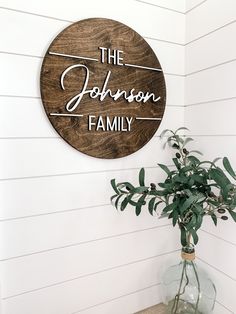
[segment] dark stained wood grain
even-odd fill
[[[63,139],[79,151],[91,156],[102,158],[117,158],[126,156],[133,153],[145,145],[152,137],[160,125],[160,121],[140,120],[135,120],[136,117],[143,117],[162,118],[165,110],[166,96],[165,78],[162,72],[104,63],[100,63],[100,51],[98,47],[123,50],[123,63],[146,66],[153,68],[161,68],[159,61],[147,42],[137,33],[126,25],[116,21],[100,18],[94,18],[80,21],[69,26],[56,37],[50,46],[45,56],[42,67],[40,80],[42,101],[50,122]],[[97,98],[93,99],[85,95],[77,108],[71,113],[84,115],[81,117],[73,117],[51,116],[50,113],[68,113],[64,105],[74,96],[80,92],[84,82],[85,70],[75,68],[67,74],[64,81],[66,90],[61,89],[60,79],[64,70],[70,66],[77,64],[86,65],[90,73],[88,89],[92,89],[95,86],[102,88],[107,72],[111,71],[110,79],[107,87],[114,93],[119,89],[129,91],[133,88],[137,91],[149,92],[161,97],[160,101],[154,103],[151,99],[144,103],[128,102],[122,97],[115,101],[107,96],[102,102]],[[88,115],[107,117],[133,117],[134,121],[131,126],[131,132],[114,131],[88,130]],[[94,61],[51,55],[49,51],[63,54],[80,56],[98,59],[98,62]]]

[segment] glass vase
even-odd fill
[[[194,261],[195,257],[194,247],[182,248],[182,259],[180,263],[174,266],[169,267],[165,273],[162,280],[162,286],[164,302],[166,305],[166,314],[211,314],[214,308],[216,296],[216,290],[213,283],[205,271],[198,267]]]

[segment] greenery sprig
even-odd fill
[[[217,166],[216,163],[221,158],[217,158],[212,161],[205,160],[201,161],[195,154],[202,155],[201,152],[193,150],[188,151],[186,147],[193,139],[179,134],[180,130],[188,130],[187,128],[181,127],[175,131],[169,130],[163,131],[161,135],[162,138],[168,134],[166,143],[175,151],[175,157],[172,159],[174,168],[161,164],[157,164],[166,174],[166,179],[158,184],[152,183],[147,186],[145,183],[145,171],[143,167],[139,173],[139,185],[135,186],[128,182],[116,183],[115,179],[111,179],[111,184],[115,192],[111,199],[117,209],[124,211],[129,204],[135,208],[136,216],[140,215],[142,208],[146,205],[151,216],[161,207],[161,217],[167,216],[172,222],[173,226],[179,226],[181,234],[181,243],[183,247],[190,246],[192,239],[194,244],[198,244],[198,231],[202,225],[204,216],[210,216],[215,225],[217,225],[217,219],[228,220],[227,212],[236,223],[236,213],[234,210],[236,206],[236,186],[231,179],[236,180],[236,175],[227,157],[223,157],[223,162],[224,170]]]

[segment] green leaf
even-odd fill
[[[175,132],[175,135],[178,131],[182,130],[186,130],[188,131],[190,130],[186,127],[182,127],[178,128]]]
[[[179,171],[183,172],[187,172],[192,170],[193,168],[190,166],[186,166],[180,169],[182,170]]]
[[[205,180],[203,176],[195,174],[193,174],[192,177],[193,180],[198,183],[203,184],[205,183]]]
[[[164,190],[163,191],[159,190],[161,191],[154,190],[151,190],[149,193],[149,195],[166,196],[164,195],[170,194],[168,192]]]
[[[141,186],[145,186],[144,179],[145,175],[145,171],[144,168],[141,168],[139,174],[139,185]]]
[[[175,210],[171,213],[173,213],[173,218],[172,222],[173,226],[175,226],[178,220],[179,216],[177,210]]]
[[[198,215],[204,212],[204,210],[202,206],[197,203],[195,203],[192,209],[192,210]]]
[[[122,212],[124,210],[129,202],[129,197],[127,197],[129,196],[125,197],[123,201],[121,202],[120,209]]]
[[[188,183],[188,186],[191,187],[195,184],[193,183],[195,183],[193,178],[191,176],[190,178],[187,183]]]
[[[122,194],[118,196],[115,202],[115,206],[117,210],[118,208],[120,198],[124,195]]]
[[[117,197],[119,195],[116,194],[114,195],[113,195],[110,199],[112,203],[113,199]]]
[[[173,179],[174,182],[178,182],[183,184],[188,182],[188,177],[184,174],[180,174],[182,175],[176,175]]]
[[[230,183],[231,184],[226,185],[224,188],[223,190],[222,188],[222,195],[224,199],[227,199],[228,195],[228,194],[234,187],[234,185]]]
[[[219,157],[218,157],[216,158],[211,162],[215,163],[223,158]]]
[[[113,179],[109,182],[111,182],[112,187],[116,193],[117,194],[119,195],[120,193],[118,189],[117,188],[115,181],[115,179]]]
[[[177,169],[180,169],[181,168],[181,164],[179,162],[177,158],[174,158],[172,159]]]
[[[196,217],[194,214],[191,219],[187,225],[186,226],[187,231],[188,230],[192,229],[195,225],[197,221]]]
[[[209,199],[208,198],[207,202],[217,207],[219,204],[219,202]]]
[[[236,213],[233,211],[229,210],[229,212],[234,221],[236,222]]]
[[[169,129],[166,129],[162,131],[160,135],[160,138],[162,138],[166,135],[164,134],[171,132],[173,135],[173,131]]]
[[[203,215],[201,214],[200,213],[197,217],[197,221],[195,227],[196,231],[197,230],[201,227],[203,219]]]
[[[185,201],[181,207],[181,209],[180,207],[181,213],[184,213],[185,210],[191,207],[191,205],[197,201],[198,200],[198,196],[193,195],[191,196],[186,200]]]
[[[169,175],[171,172],[168,167],[162,164],[158,164],[159,166],[160,167]]]
[[[217,216],[215,214],[211,214],[211,217],[215,225],[216,227],[217,225]]]
[[[185,139],[183,145],[183,147],[187,145],[187,143],[191,142],[189,141],[194,141],[193,138],[188,137],[186,138]]]
[[[151,215],[153,215],[154,206],[156,198],[157,197],[153,197],[149,202],[148,209]]]
[[[209,172],[210,175],[213,180],[223,189],[229,184],[231,184],[229,180],[221,169],[217,168],[215,169],[210,169]]]
[[[166,213],[173,210],[177,207],[178,203],[176,202],[174,202],[168,205],[163,209],[163,213]]]
[[[227,157],[224,157],[223,160],[223,164],[227,172],[235,179],[236,179],[236,175],[233,169],[232,168],[232,167]]]
[[[132,190],[132,193],[136,194],[134,193],[140,194],[138,193],[148,192],[149,187],[148,189],[148,187],[140,186],[141,187],[137,187]]]
[[[195,230],[193,229],[191,229],[190,232],[191,233],[195,246],[198,242],[198,236]]]
[[[186,237],[187,237],[185,228],[183,227],[180,228],[181,232],[181,242],[182,246],[186,247],[185,246],[187,245],[187,241]]]
[[[142,206],[146,204],[145,200],[144,202],[146,195],[142,195],[139,199],[137,203],[136,207],[135,211],[136,209],[136,216],[139,216],[141,212]]]
[[[203,153],[197,150],[192,150],[188,152],[191,153],[195,153],[203,156]]]
[[[171,190],[174,186],[174,184],[172,183],[158,183],[158,185],[162,188]]]
[[[200,162],[200,160],[194,156],[187,156],[188,160],[193,164],[199,164]]]
[[[154,206],[154,211],[158,210],[157,209],[157,206],[162,203],[162,201],[158,201]]]
[[[184,141],[183,137],[182,137],[178,135],[173,136],[175,137],[176,141],[181,143],[182,145],[184,142]]]

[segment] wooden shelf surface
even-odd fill
[[[165,314],[165,305],[161,304],[159,304],[155,306],[149,308],[136,313],[137,314]]]

